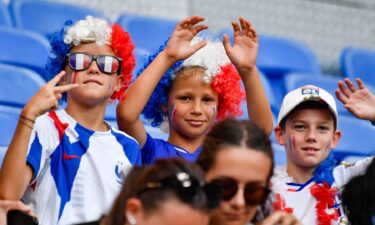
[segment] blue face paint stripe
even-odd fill
[[[86,129],[81,126],[78,123],[75,128],[75,129],[78,134],[78,141],[74,143],[70,143],[69,137],[64,133],[60,143],[50,157],[51,159],[51,174],[55,182],[58,194],[61,200],[59,211],[58,220],[60,219],[66,204],[66,203],[70,201],[71,196],[71,192],[73,185],[74,180],[76,176],[81,162],[81,158],[87,151],[89,147],[89,139],[94,132]]]

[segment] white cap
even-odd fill
[[[296,89],[287,93],[283,100],[279,113],[277,122],[278,126],[282,120],[295,108],[303,102],[310,101],[325,102],[332,113],[335,117],[335,123],[337,127],[338,115],[335,101],[333,96],[325,90],[315,86],[311,85],[306,85],[308,86],[303,86]]]

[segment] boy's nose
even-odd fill
[[[312,129],[311,129],[307,131],[306,136],[306,141],[316,141],[316,131]]]
[[[198,101],[194,101],[192,108],[192,113],[195,114],[201,114],[202,112],[201,103]]]
[[[96,75],[100,73],[99,67],[98,66],[96,60],[93,60],[89,67],[86,69],[88,70],[88,74],[92,75],[95,74],[96,74]]]

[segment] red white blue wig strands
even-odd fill
[[[110,100],[122,100],[125,96],[125,91],[130,84],[132,76],[132,71],[135,66],[135,60],[133,52],[134,48],[134,45],[129,34],[123,30],[121,26],[115,23],[111,26],[103,19],[88,16],[84,19],[74,23],[70,20],[66,21],[64,27],[53,35],[51,39],[52,55],[48,59],[46,67],[47,73],[50,79],[60,72],[64,69],[66,56],[69,53],[70,49],[83,43],[95,42],[99,45],[107,44],[112,48],[116,56],[122,58],[122,64],[121,73],[124,77],[122,87],[118,92],[113,93]]]
[[[241,87],[241,79],[236,68],[230,61],[225,51],[223,44],[219,41],[215,41],[207,40],[207,44],[201,49],[185,60],[176,63],[164,74],[151,96],[142,113],[146,119],[150,120],[152,126],[157,127],[167,120],[168,113],[165,109],[167,105],[169,91],[172,83],[179,71],[185,68],[192,67],[200,67],[204,69],[203,82],[210,83],[212,88],[219,95],[219,100],[216,120],[219,121],[228,117],[232,117],[242,115],[242,111],[240,107],[241,101],[245,98],[245,94]],[[155,58],[160,52],[164,50],[168,41],[166,41],[164,45],[160,47],[158,51],[149,57],[143,68],[138,71],[137,76],[139,76],[144,70]],[[202,37],[195,37],[191,42],[192,45],[202,40]]]

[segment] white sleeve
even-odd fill
[[[367,158],[360,160],[355,163],[352,164],[340,165],[334,168],[333,175],[335,179],[335,182],[338,187],[342,187],[344,185],[351,179],[356,176],[364,174],[367,168],[372,161],[374,157],[367,157]]]

